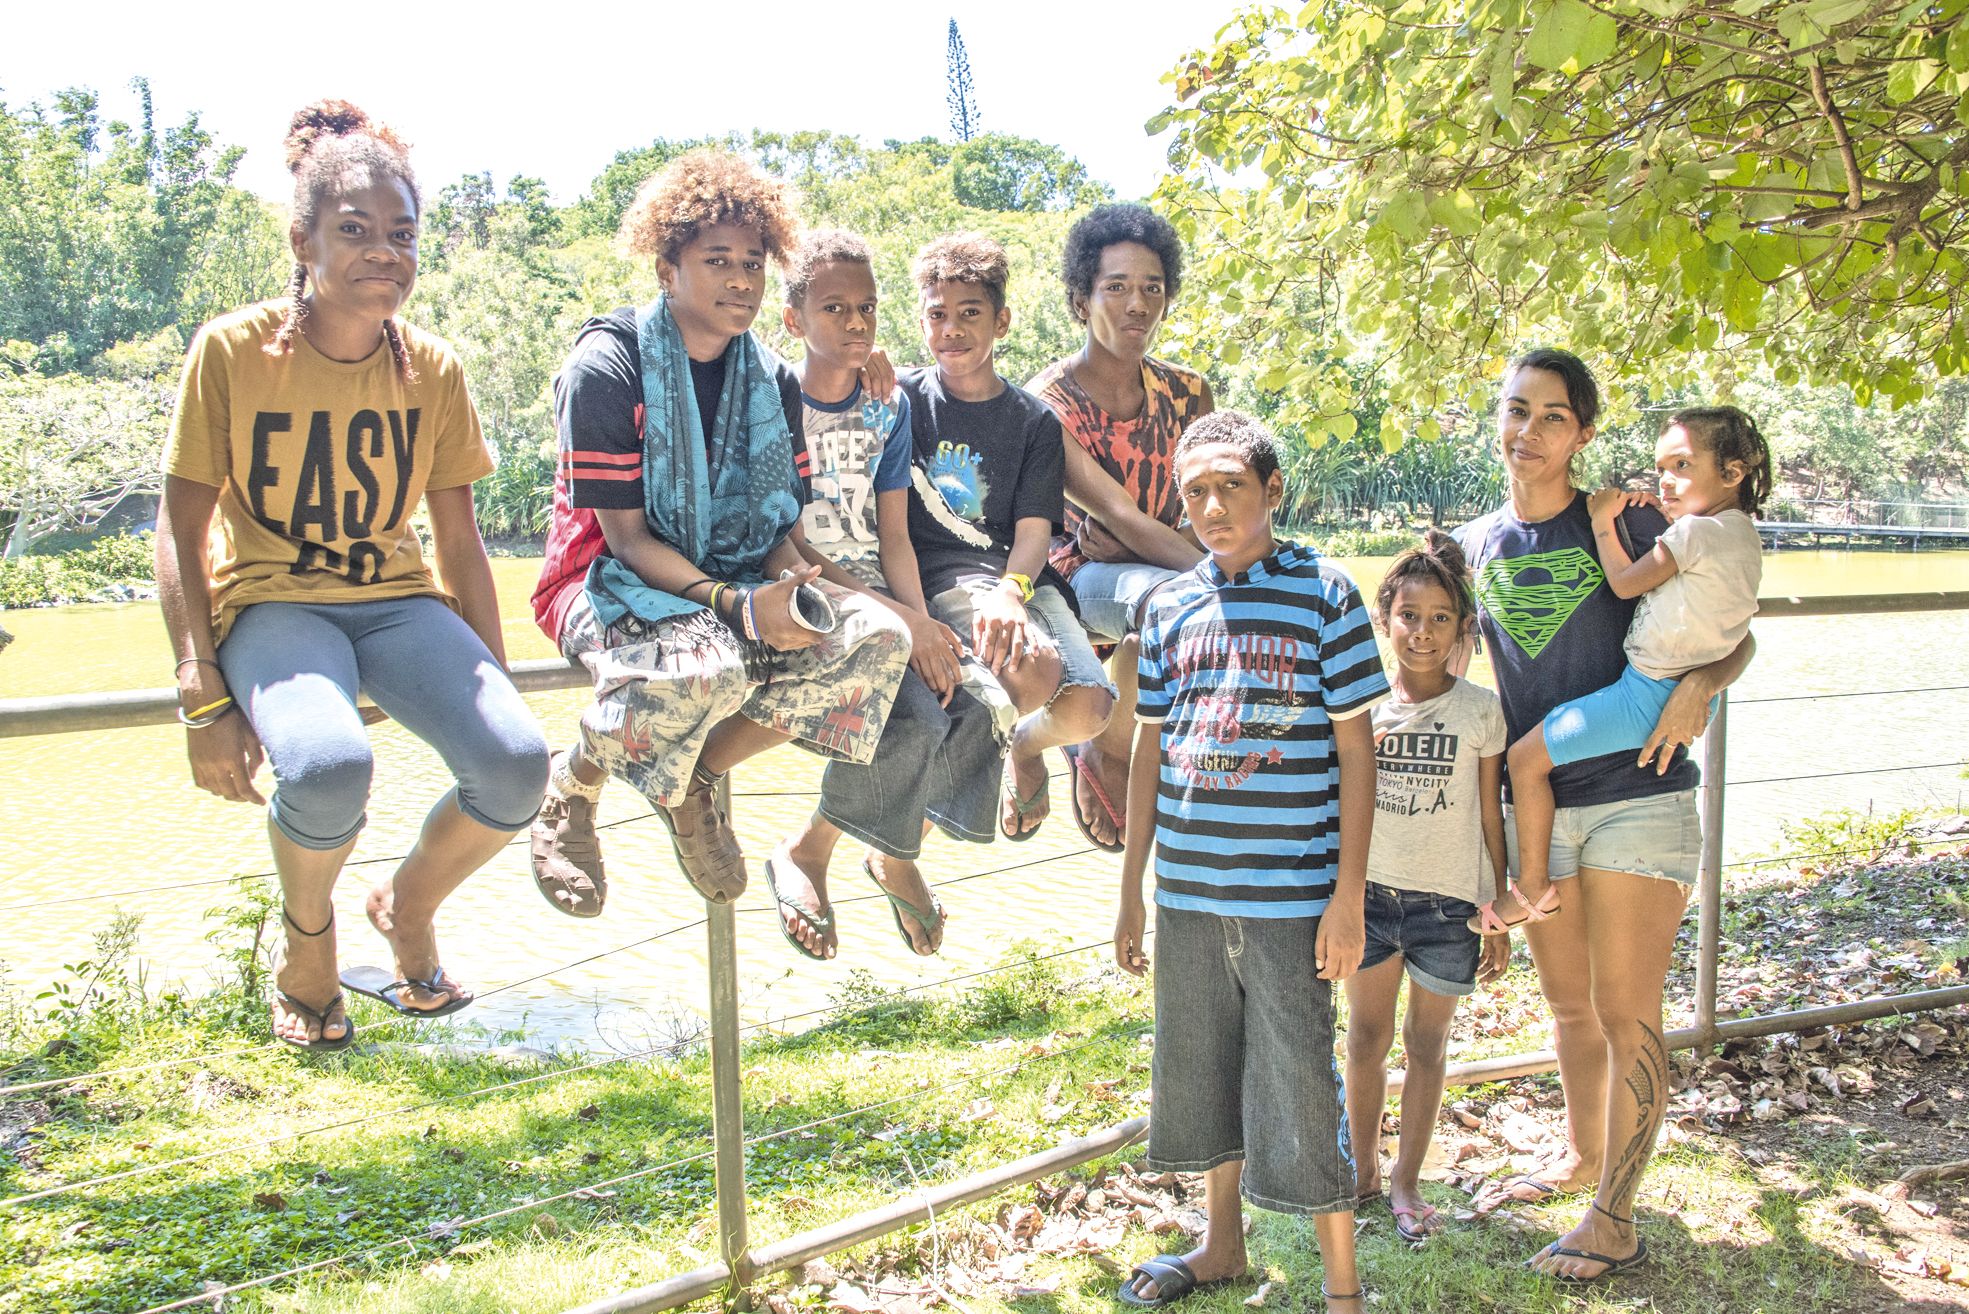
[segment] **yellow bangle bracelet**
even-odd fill
[[[234,699],[229,694],[184,715],[190,720],[198,720],[205,717],[214,712],[231,704]]]

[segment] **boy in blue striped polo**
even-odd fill
[[[1239,1192],[1262,1208],[1314,1216],[1328,1309],[1364,1310],[1354,1251],[1355,1178],[1334,1051],[1331,984],[1356,970],[1363,951],[1362,905],[1377,774],[1369,708],[1389,691],[1367,610],[1352,580],[1309,548],[1276,540],[1271,519],[1283,492],[1273,436],[1253,417],[1224,410],[1193,423],[1174,450],[1179,497],[1208,558],[1151,595],[1141,631],[1137,761],[1160,761],[1160,770],[1132,776],[1115,958],[1137,976],[1146,970],[1142,876],[1155,846],[1158,957],[1150,1162],[1159,1169],[1205,1173],[1207,1228],[1198,1249],[1138,1264],[1117,1295],[1126,1304],[1157,1307],[1247,1272]]]

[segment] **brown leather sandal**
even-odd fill
[[[581,794],[561,794],[550,787],[530,831],[530,863],[536,887],[558,911],[583,919],[601,915],[606,898],[607,882],[595,824],[595,803]]]
[[[699,774],[678,805],[657,812],[670,832],[676,857],[689,882],[707,901],[723,904],[734,900],[745,890],[748,878],[743,853],[724,813],[717,807],[714,780],[707,787]]]

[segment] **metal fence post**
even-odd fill
[[[720,1252],[732,1275],[728,1305],[744,1309],[745,1291],[752,1277],[748,1259],[747,1210],[737,994],[735,910],[733,903],[707,903],[707,920],[710,1041],[714,1128],[714,1157]],[[718,810],[729,814],[729,785],[721,780],[716,795]]]
[[[1699,870],[1698,951],[1696,982],[1696,1031],[1699,1044],[1706,1049],[1717,1041],[1716,1029],[1725,789],[1724,776],[1727,748],[1728,691],[1718,698],[1718,708],[1703,737],[1702,786],[1700,813],[1703,841]]]

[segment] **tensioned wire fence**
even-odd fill
[[[1001,1078],[1117,1039],[1110,1033],[884,1100],[868,1102],[763,1135],[745,1136],[740,1113],[740,1044],[747,1034],[816,1023],[838,1011],[821,1007],[746,1025],[739,1019],[736,950],[739,916],[760,927],[778,909],[767,905],[705,905],[705,917],[684,919],[648,935],[491,987],[478,995],[482,1000],[703,927],[708,937],[708,1007],[714,1137],[711,1148],[575,1185],[561,1192],[225,1284],[210,1285],[142,1313],[161,1314],[402,1251],[551,1204],[708,1159],[715,1165],[719,1261],[582,1307],[580,1314],[615,1314],[671,1308],[876,1237],[956,1206],[1111,1153],[1146,1134],[1146,1118],[1133,1118],[1035,1155],[918,1190],[888,1205],[759,1247],[748,1244],[745,1157],[762,1144]],[[1726,779],[1730,705],[1727,698],[1702,743],[1704,848],[1699,887],[1694,1025],[1668,1034],[1672,1048],[1708,1046],[1728,1038],[1838,1024],[1969,1003],[1969,986],[1955,986],[1726,1020],[1716,1016],[1723,874],[1727,869],[1865,855],[1868,847],[1822,848],[1723,863],[1724,802],[1729,788],[1963,768],[1969,759]],[[337,1133],[675,1053],[674,1039],[425,1100],[368,1111],[270,1136],[245,1138],[189,1155],[169,1156],[0,1198],[0,1212],[269,1150],[313,1136]],[[172,716],[174,690],[0,702],[0,738],[156,723]],[[1760,618],[1969,610],[1969,592],[1762,600]],[[273,1048],[266,1044],[0,1085],[0,1100],[95,1080],[212,1063]],[[1076,942],[1050,953],[926,981],[896,993],[907,995],[978,982],[1050,959],[1098,958],[1111,944],[1105,925],[1080,929]],[[1969,690],[1969,685],[1901,682],[1889,687],[1740,699],[1737,706],[1867,698],[1926,697]],[[1449,1081],[1464,1084],[1549,1070],[1556,1060],[1549,1050],[1451,1064]],[[141,900],[209,886],[273,878],[264,870],[242,877],[151,884],[69,897],[64,902]],[[587,680],[581,669],[552,661],[516,665],[515,681],[525,693],[579,686]],[[1091,853],[1081,848],[984,868],[932,883],[938,888],[1008,876]],[[739,790],[732,797],[802,797],[814,791]],[[394,1018],[364,1027],[364,1037],[417,1020]],[[0,915],[49,905],[33,902],[0,905]],[[646,825],[655,815],[647,811],[609,825]],[[835,905],[878,900],[872,893],[834,898]],[[365,859],[370,865],[399,861],[400,857]]]

